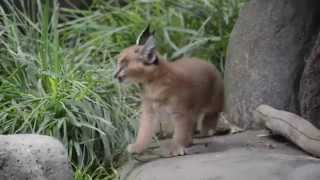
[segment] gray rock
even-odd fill
[[[283,143],[276,141],[265,136],[267,132],[261,131],[250,131],[239,134],[212,138],[204,140],[210,142],[205,153],[190,155],[180,157],[159,159],[145,163],[141,163],[133,160],[124,167],[121,171],[121,180],[177,180],[181,179],[186,180],[305,180],[319,180],[320,176],[320,160],[308,156],[303,153],[287,142]]]
[[[320,169],[320,163],[318,160],[292,156],[281,154],[273,154],[263,153],[256,151],[247,152],[244,150],[237,151],[228,151],[224,153],[215,153],[196,155],[187,157],[170,159],[159,160],[139,166],[125,180],[176,180],[180,179],[187,180],[271,180],[319,180],[320,176],[319,167]]]
[[[304,64],[303,59],[306,52],[310,45],[309,42],[314,32],[314,14],[313,1],[287,0],[251,0],[242,10],[231,35],[227,55],[225,71],[226,109],[227,119],[232,121],[242,128],[257,128],[261,127],[261,123],[254,119],[252,112],[259,104],[267,104],[279,109],[285,110],[299,114],[298,92],[300,79]]]
[[[71,169],[69,165],[67,155],[63,145],[57,140],[53,138],[48,136],[25,134],[20,134],[18,135],[0,135],[0,180],[65,180],[69,180],[73,179],[73,174]]]
[[[320,82],[319,84],[320,75],[320,31],[317,36],[317,37],[310,55],[306,60],[306,64],[301,78],[300,85],[299,93],[300,107],[300,112],[302,117],[308,120],[312,123],[318,128],[320,129]]]

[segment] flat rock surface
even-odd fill
[[[127,165],[121,169],[121,180],[177,180],[181,179],[186,180],[274,180],[320,180],[320,160],[306,155],[290,143],[285,141],[268,137],[267,131],[248,131],[240,134],[213,137],[196,141],[196,145],[191,148],[194,154],[172,158],[161,158],[143,163],[132,159]],[[206,141],[207,146],[200,145]]]

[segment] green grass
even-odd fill
[[[121,6],[117,5],[117,1],[97,0],[86,10],[64,9],[59,9],[56,3],[48,5],[48,1],[34,0],[29,5],[39,11],[28,11],[26,6],[22,9],[18,9],[10,4],[6,10],[0,8],[0,134],[31,133],[44,134],[56,137],[61,140],[67,149],[75,171],[75,179],[79,180],[100,179],[118,179],[116,168],[126,160],[125,148],[133,139],[136,132],[139,100],[136,88],[122,88],[113,80],[112,75],[115,68],[115,56],[124,48],[135,43],[137,36],[149,22],[156,33],[157,43],[159,50],[166,58],[173,59],[182,56],[195,56],[208,60],[215,64],[223,71],[225,54],[228,39],[243,0],[176,0],[130,1],[127,5]]]

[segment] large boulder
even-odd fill
[[[316,40],[310,55],[309,56],[306,60],[306,64],[301,78],[300,85],[299,94],[300,108],[301,116],[308,120],[312,123],[318,128],[320,129],[320,73],[320,33],[318,33]]]
[[[279,109],[285,110],[299,114],[299,107],[298,96],[299,84],[304,65],[304,57],[311,44],[312,35],[316,32],[315,23],[315,8],[314,1],[286,0],[250,0],[242,10],[231,35],[227,55],[225,71],[226,107],[227,118],[242,128],[257,128],[261,127],[259,122],[254,118],[252,112],[259,104],[267,104]]]
[[[19,134],[21,135],[0,135],[0,180],[20,180],[24,179],[33,180],[73,180],[73,174],[70,165],[69,166],[67,155],[63,145],[57,140],[53,138],[48,136],[35,135]]]
[[[189,155],[180,157],[170,158],[162,158],[144,163],[133,161],[129,162],[122,170],[120,176],[120,180],[199,180],[275,180],[320,180],[320,159],[312,158],[293,148],[288,144],[280,143],[264,136],[265,132],[261,131],[248,131],[237,135],[221,136],[207,139],[208,143],[207,148],[200,154]]]

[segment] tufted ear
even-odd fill
[[[145,44],[145,43],[150,36],[154,35],[154,31],[151,31],[150,28],[150,24],[148,24],[145,28],[139,35],[136,41],[137,46],[138,45],[142,45]]]
[[[155,39],[153,35],[152,35],[150,36],[149,36],[145,43],[144,43],[142,48],[141,53],[146,59],[147,60],[143,63],[150,64],[155,64],[157,61],[156,48]]]

